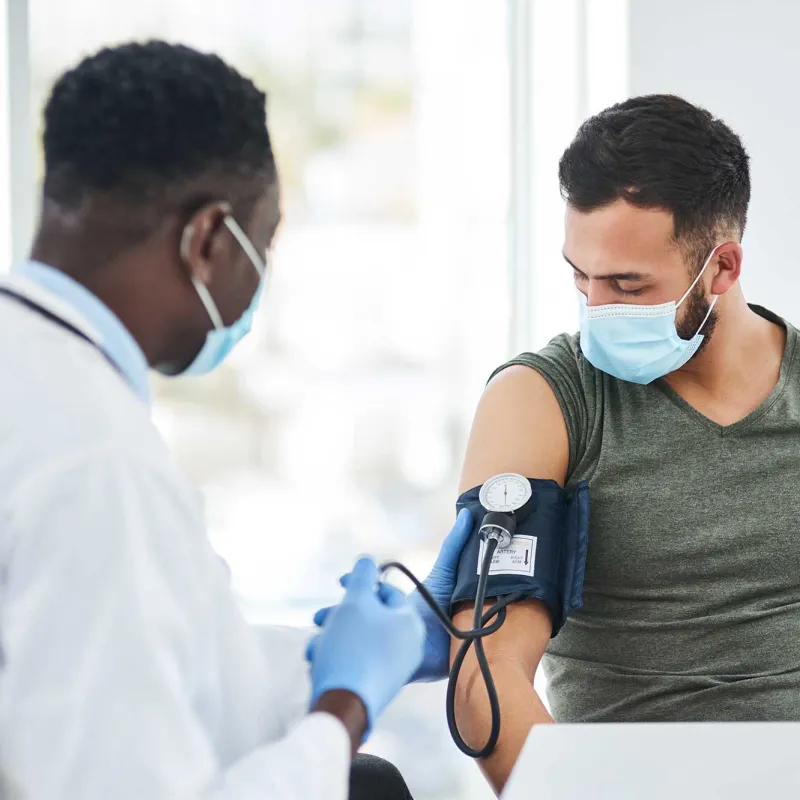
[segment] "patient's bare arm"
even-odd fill
[[[530,478],[553,479],[563,486],[568,466],[568,441],[566,427],[558,402],[546,381],[536,371],[520,366],[510,368],[499,374],[488,386],[476,412],[462,474],[460,493],[480,485],[493,475],[504,472],[516,472]],[[534,675],[550,638],[552,627],[549,611],[540,600],[525,600],[509,607],[507,619],[501,629],[482,640],[498,693],[501,711],[501,731],[497,746],[491,755],[481,762],[481,767],[496,792],[501,792],[532,726],[539,723],[549,723],[553,721],[533,687]],[[488,738],[491,722],[488,698],[472,648],[463,665],[456,695],[456,716],[459,727],[467,743],[474,747],[481,747]],[[454,621],[458,628],[467,629],[472,625],[473,605],[466,603],[455,612]],[[453,641],[450,658],[455,656],[461,642]]]

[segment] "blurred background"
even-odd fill
[[[181,462],[205,493],[210,537],[231,568],[233,586],[246,615],[254,621],[309,625],[314,610],[339,598],[338,578],[361,552],[399,559],[424,576],[452,520],[459,470],[473,409],[492,369],[517,351],[539,348],[553,335],[578,325],[571,273],[560,258],[563,206],[558,193],[556,161],[583,118],[631,94],[667,91],[705,105],[741,134],[753,157],[754,199],[746,244],[745,286],[750,298],[792,318],[797,280],[792,258],[795,209],[788,196],[800,169],[795,155],[800,119],[792,91],[800,60],[793,36],[800,22],[800,5],[782,0],[237,0],[204,5],[190,0],[141,0],[127,4],[86,0],[4,0],[0,35],[0,270],[26,255],[34,225],[41,166],[39,141],[42,105],[56,76],[102,45],[158,37],[220,53],[268,93],[268,118],[283,186],[284,221],[275,248],[274,281],[253,333],[219,372],[202,380],[156,383],[155,419]],[[416,800],[475,800],[492,796],[476,768],[450,742],[444,717],[444,685],[408,688],[383,719],[368,748],[400,766]],[[306,512],[300,551],[277,559],[270,548],[278,531],[294,522],[298,506]]]

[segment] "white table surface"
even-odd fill
[[[546,725],[533,728],[502,796],[502,800],[653,800],[684,800],[689,797],[707,800],[770,800],[774,798],[800,800],[800,723],[648,723],[644,724],[618,724]]]

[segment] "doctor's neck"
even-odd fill
[[[180,232],[177,221],[167,222],[143,238],[122,220],[116,225],[110,217],[110,210],[98,214],[82,213],[78,216],[64,214],[56,205],[44,200],[40,224],[31,252],[32,259],[62,272],[86,288],[115,314],[140,346],[149,364],[158,364],[182,348],[175,340],[181,333],[175,330],[176,311],[185,300],[174,290],[172,281],[163,280],[165,272],[170,272],[180,237]]]

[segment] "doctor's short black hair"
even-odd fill
[[[698,270],[722,234],[742,237],[745,228],[750,195],[749,157],[739,137],[722,121],[706,110],[674,95],[650,95],[633,98],[613,106],[586,120],[561,158],[559,174],[562,195],[569,205],[579,211],[589,212],[621,199],[639,207],[665,210],[673,214],[675,242],[684,247]]]
[[[77,211],[92,198],[158,219],[156,215],[187,210],[191,213],[208,201],[227,200],[240,214],[249,216],[255,203],[277,177],[266,121],[266,97],[256,86],[217,56],[160,40],[106,48],[88,57],[57,80],[45,107],[43,140],[45,161],[44,198],[65,211]]]

